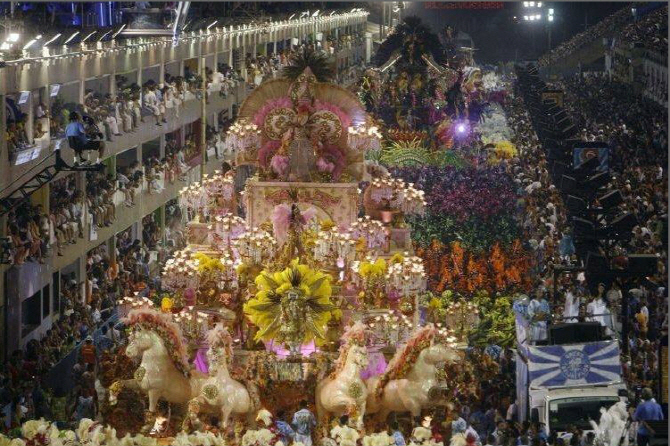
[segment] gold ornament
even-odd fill
[[[209,400],[215,399],[218,395],[219,391],[217,387],[213,384],[209,384],[209,385],[204,386],[202,390],[203,395]]]
[[[350,396],[355,399],[357,399],[361,397],[363,393],[363,391],[359,383],[358,382],[354,382],[350,384],[348,391],[349,396]]]
[[[140,365],[134,373],[134,379],[137,381],[142,381],[142,380],[146,374],[146,369]]]

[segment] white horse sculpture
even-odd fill
[[[179,327],[156,310],[132,310],[127,319],[130,326],[134,326],[139,329],[130,335],[129,343],[126,349],[126,354],[131,357],[141,356],[141,364],[135,371],[133,379],[118,382],[113,384],[110,393],[110,400],[113,404],[122,387],[128,387],[147,393],[149,400],[149,412],[155,412],[159,399],[163,398],[169,402],[180,404],[185,403],[199,393],[201,382],[204,376],[196,376],[191,370],[185,355],[185,348]]]
[[[453,349],[434,341],[436,329],[431,325],[419,329],[407,342],[404,347],[398,350],[389,364],[385,373],[367,380],[368,395],[367,406],[368,413],[377,413],[380,419],[385,420],[390,412],[409,412],[414,416],[419,416],[423,407],[427,406],[429,392],[438,382],[438,364],[459,360],[457,352]]]
[[[620,401],[611,406],[609,409],[601,408],[600,410],[601,416],[598,425],[592,419],[590,422],[595,434],[595,444],[599,446],[629,446],[628,426],[627,421],[629,416],[626,407],[626,403]]]
[[[209,376],[201,383],[200,392],[191,402],[190,407],[197,407],[214,408],[220,412],[221,417],[220,421],[221,427],[226,428],[231,414],[244,414],[249,418],[255,415],[257,408],[246,387],[238,381],[231,378],[228,369],[228,358],[232,358],[232,339],[227,330],[220,323],[208,333],[208,342],[210,346],[207,354],[209,365]]]
[[[367,389],[364,382],[360,376],[361,372],[368,364],[367,350],[365,346],[365,328],[362,323],[358,323],[347,330],[343,337],[344,342],[340,350],[340,354],[333,373],[319,382],[316,388],[316,407],[319,420],[328,415],[340,416],[346,414],[355,418],[357,428],[363,428],[363,418],[366,411]]]

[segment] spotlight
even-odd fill
[[[460,133],[464,133],[466,131],[466,127],[465,124],[459,124],[457,127],[457,132]]]
[[[83,43],[85,43],[91,36],[97,32],[98,31],[92,31],[92,32],[85,36],[81,41]]]
[[[113,31],[109,30],[111,31],[108,31],[101,36],[98,40],[98,42],[102,41],[105,37],[111,33]]]
[[[112,35],[112,39],[115,39],[117,35],[119,35],[123,30],[126,26],[126,24],[124,24]]]
[[[10,33],[8,37],[7,36],[7,41],[14,43],[18,41],[20,36],[18,33]]]
[[[549,17],[548,15],[548,20],[549,22],[553,22],[554,18],[554,16],[550,15]]]
[[[46,47],[55,41],[60,37],[61,37],[61,33],[59,33],[57,34],[43,45],[45,47]]]
[[[74,39],[74,38],[81,32],[77,31],[71,35],[64,43],[64,45],[66,45]]]

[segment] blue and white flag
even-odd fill
[[[617,342],[608,341],[574,345],[534,346],[528,346],[528,381],[532,389],[544,388],[616,383],[621,382],[622,373],[619,347]]]

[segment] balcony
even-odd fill
[[[133,133],[124,133],[120,136],[113,136],[111,142],[106,142],[105,158],[117,155],[129,149],[153,140],[166,133],[172,132],[186,125],[197,121],[201,116],[201,101],[194,98],[184,102],[180,112],[179,119],[175,119],[175,111],[168,111],[167,118],[167,123],[157,126],[152,116],[145,117],[144,122],[137,127]],[[11,183],[20,179],[26,180],[30,178],[29,172],[34,168],[36,173],[40,169],[35,169],[39,163],[43,167],[54,163],[51,161],[43,162],[51,155],[57,140],[43,139],[35,142],[34,146],[18,152],[0,179],[0,188],[4,189]],[[246,98],[246,86],[241,82],[237,88],[231,91],[226,98],[222,98],[217,92],[209,95],[206,111],[208,116],[231,108],[233,104],[240,104]],[[73,150],[63,150],[62,155],[64,160],[70,165],[73,161]],[[62,149],[67,149],[67,143],[63,143]]]
[[[136,190],[134,207],[128,207],[123,204],[124,198],[122,193],[117,191],[114,197],[116,208],[116,218],[110,227],[96,228],[96,236],[92,239],[90,235],[90,223],[86,224],[84,238],[78,238],[76,244],[64,246],[62,250],[63,256],[56,255],[55,246],[52,250],[50,265],[54,271],[59,270],[69,265],[90,250],[107,241],[113,236],[129,227],[157,209],[170,200],[177,198],[181,189],[191,183],[200,180],[200,164],[192,167],[186,176],[186,181],[175,180],[171,183],[163,179],[158,182],[163,188],[162,192],[149,194],[147,180],[143,180],[142,186]],[[205,173],[211,174],[221,166],[222,160],[211,157],[205,167]]]

